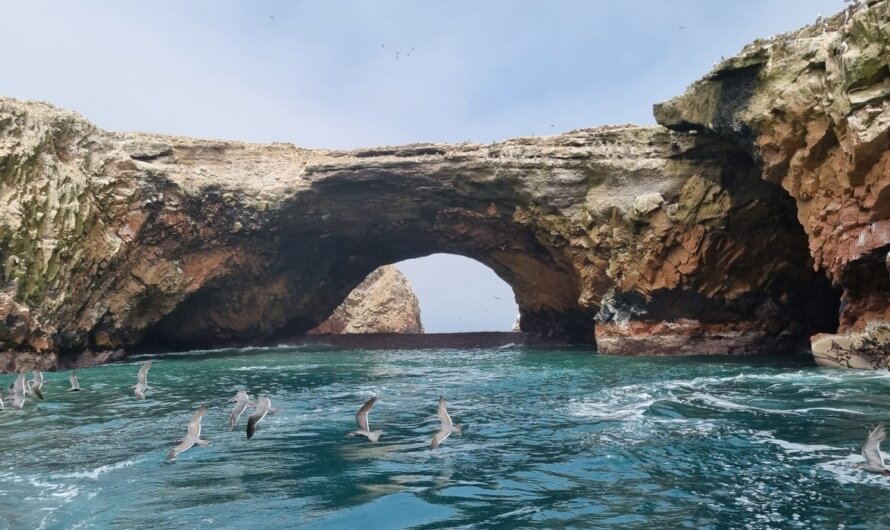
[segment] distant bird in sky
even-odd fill
[[[356,415],[356,422],[359,429],[347,433],[347,436],[366,436],[370,442],[377,442],[381,433],[384,432],[382,430],[370,431],[368,415],[376,402],[377,398],[376,395],[367,400],[359,410]]]
[[[867,472],[872,473],[886,475],[890,475],[890,472],[884,466],[884,460],[880,450],[880,443],[886,438],[885,428],[882,423],[870,431],[860,453],[865,459],[865,463],[858,467]]]
[[[198,409],[193,417],[188,424],[186,437],[177,445],[168,452],[167,459],[171,460],[175,459],[177,455],[187,450],[195,445],[205,446],[209,446],[210,442],[200,438],[201,430],[201,425],[202,419],[206,411],[206,405],[202,404]]]
[[[140,368],[137,375],[137,385],[134,386],[134,394],[140,399],[145,399],[144,391],[150,388],[147,383],[147,374],[152,365],[152,361],[146,361]]]
[[[438,408],[437,415],[440,420],[440,429],[434,436],[431,442],[430,446],[430,450],[438,448],[453,432],[459,435],[463,434],[461,425],[454,425],[447,411],[445,399],[440,396],[438,404]]]
[[[274,20],[274,16],[270,15],[269,14],[269,18],[272,20]]]
[[[682,29],[686,29],[687,26],[683,25],[679,25],[679,28]]]
[[[69,377],[69,381],[71,386],[68,390],[68,392],[77,391],[81,390],[77,377],[76,370],[72,370],[72,371]]]

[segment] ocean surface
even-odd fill
[[[890,479],[854,469],[868,426],[890,421],[890,374],[816,368],[809,360],[730,358],[631,358],[600,356],[581,350],[514,347],[468,350],[361,351],[308,346],[135,356],[121,363],[77,371],[84,392],[68,393],[68,372],[47,373],[43,401],[0,413],[0,528],[58,528],[664,528],[760,529],[775,528],[890,529]],[[279,411],[264,418],[252,440],[245,439],[247,411],[234,432],[227,429],[228,401],[240,387],[270,398]],[[202,433],[213,445],[189,449],[172,462],[165,461],[167,451],[181,438],[196,407],[207,404]],[[444,395],[454,421],[464,425],[463,437],[452,436],[435,452],[427,449],[436,426],[437,396]],[[370,417],[372,428],[385,430],[378,444],[344,435],[354,428],[355,411],[373,394],[380,398]],[[145,402],[131,394],[139,362],[154,359]],[[4,389],[14,380],[9,374],[0,376]]]

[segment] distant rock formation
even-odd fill
[[[797,217],[807,235],[809,248],[815,266],[843,290],[838,333],[813,336],[813,350],[820,365],[883,368],[890,366],[890,334],[869,332],[890,323],[890,83],[890,1],[870,0],[852,3],[845,11],[812,26],[748,45],[740,54],[720,63],[709,75],[692,85],[684,95],[654,107],[658,122],[677,131],[695,131],[719,137],[738,145],[758,163],[764,180],[780,186],[795,200]]]
[[[323,323],[309,331],[310,334],[377,333],[393,333],[414,334],[423,333],[419,301],[408,280],[395,266],[387,265],[375,270],[357,286]]]

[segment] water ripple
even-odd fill
[[[163,356],[146,356],[78,372],[85,392],[67,394],[67,373],[46,373],[45,402],[29,402],[24,411],[0,411],[0,528],[168,528],[272,526],[310,528],[340,528],[364,524],[376,528],[606,528],[610,527],[721,528],[890,528],[884,506],[890,499],[890,481],[854,469],[866,427],[890,420],[890,375],[823,369],[805,363],[756,359],[632,358],[603,357],[572,350],[551,351],[522,349],[348,352],[331,348],[277,347],[189,352]],[[265,417],[253,439],[245,438],[246,413],[235,431],[227,430],[228,398],[241,388],[270,397],[278,411]],[[208,404],[202,433],[213,445],[193,448],[169,463],[164,457],[200,403]],[[438,423],[435,413],[438,395],[446,396],[454,422],[464,424],[464,436],[453,436],[436,452],[427,448]],[[344,435],[354,428],[355,409],[372,394],[380,397],[371,415],[371,426],[385,431],[378,445]],[[155,362],[149,377],[154,389],[143,402],[131,394],[138,363],[150,358]],[[0,386],[10,384],[13,376],[0,376]]]

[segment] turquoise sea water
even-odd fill
[[[601,356],[578,350],[547,350],[506,347],[494,350],[348,351],[315,347],[238,350],[132,358],[123,363],[77,371],[85,392],[66,393],[68,373],[46,373],[45,402],[28,402],[24,411],[0,411],[0,526],[7,528],[376,528],[890,528],[890,479],[853,470],[867,426],[890,421],[890,375],[815,368],[809,362],[722,358],[626,358]],[[235,432],[227,431],[228,399],[241,387],[270,398],[280,411],[261,422],[253,440],[245,438],[246,412]],[[164,458],[200,403],[208,404],[202,433],[213,445],[192,448],[170,464]],[[379,395],[370,426],[385,430],[378,445],[348,436],[357,408],[371,395]],[[435,452],[427,448],[437,424],[436,400],[444,394],[454,421],[465,425],[463,437],[452,436]],[[139,362],[154,358],[148,381],[157,388],[142,402],[131,394]],[[0,377],[4,389],[14,378],[10,374]]]

